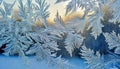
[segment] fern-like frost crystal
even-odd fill
[[[106,38],[107,43],[108,41],[109,49],[114,49],[115,47],[115,52],[116,54],[120,54],[120,35],[117,36],[115,32],[111,32],[113,33],[108,34],[110,33],[106,33],[104,34]]]
[[[82,36],[78,34],[68,33],[68,34],[65,40],[66,48],[65,46],[66,49],[69,53],[72,58],[72,54],[74,51],[74,49],[79,49],[83,41],[83,37]]]

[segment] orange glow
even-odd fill
[[[84,13],[74,13],[68,16],[65,16],[63,19],[65,22],[70,20],[74,18],[75,17],[80,17],[81,18],[83,14]]]
[[[57,10],[59,13],[59,14],[62,18],[64,22],[68,21],[75,17],[80,17],[81,19],[83,12],[80,8],[79,11],[77,11],[69,15],[66,15],[65,17],[66,8],[66,4],[67,6],[68,1],[63,3],[64,2],[57,4],[53,4],[56,2],[52,0],[49,0],[48,3],[50,3],[50,8],[47,10],[51,13],[50,14],[49,18],[47,18],[48,23],[50,24],[54,24],[54,22],[55,24],[54,19],[56,16]],[[17,5],[18,7],[18,2],[17,2],[14,9],[13,18],[15,18],[17,21],[17,19],[20,20],[18,16],[18,9]],[[41,22],[37,21],[36,20],[35,25],[39,26],[42,25]],[[27,0],[25,0],[25,1],[26,1]],[[33,0],[33,1],[34,1],[35,0]]]

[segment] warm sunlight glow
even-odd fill
[[[63,3],[54,4],[56,0],[47,0],[47,1],[50,5],[49,9],[50,15],[48,19],[46,19],[50,22],[48,23],[54,23],[54,19],[56,15],[57,11],[59,11],[59,15],[63,18],[64,21],[67,21],[71,19],[76,16],[81,17],[81,14],[83,14],[83,11],[79,12],[81,11],[79,11],[70,15],[65,16],[66,8],[66,6],[69,1],[63,2],[65,3],[61,2]],[[18,2],[17,2],[14,7],[15,13],[17,11],[18,7]],[[12,3],[14,0],[4,0],[4,1]],[[24,4],[26,1],[27,0],[24,0]],[[35,1],[33,0],[32,0],[33,2]],[[16,13],[15,15],[17,15]]]

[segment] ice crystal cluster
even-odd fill
[[[79,56],[84,59],[88,65],[85,69],[120,69],[120,17],[120,0],[56,0],[55,4],[62,3],[66,3],[64,2],[69,1],[67,5],[66,6],[66,16],[71,14],[76,11],[80,9],[85,11],[84,12],[82,18],[77,18],[77,17],[71,20],[66,24],[62,18],[59,14],[59,10],[56,14],[56,18],[54,20],[55,24],[51,26],[48,22],[47,19],[48,18],[50,13],[48,10],[50,6],[50,4],[45,0],[35,0],[35,2],[32,1],[34,0],[27,0],[26,3],[23,3],[23,0],[16,0],[12,3],[8,3],[3,0],[0,0],[0,50],[4,51],[2,54],[9,56],[14,55],[18,55],[22,57],[28,57],[31,55],[36,57],[36,59],[40,59],[48,61],[48,63],[54,65],[58,67],[58,65],[60,69],[65,69],[69,65],[66,60],[62,59],[65,57],[70,57]],[[14,12],[13,8],[16,3],[17,1],[19,5],[18,8],[18,15],[19,19],[14,18],[13,13]],[[43,22],[43,27],[39,27],[39,30],[34,27],[35,23],[38,19],[42,24]]]

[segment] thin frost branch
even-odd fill
[[[83,46],[81,51],[82,53],[81,52],[82,58],[83,58],[87,61],[85,62],[89,65],[85,68],[88,69],[104,69],[105,68],[105,64],[103,56],[102,57],[98,51],[95,55],[94,52],[95,51],[85,48],[87,47]]]
[[[46,20],[48,16],[49,18],[49,14],[50,14],[48,10],[48,9],[50,5],[45,1],[47,0],[35,0],[36,4],[34,4],[34,6],[35,18],[36,18],[42,22],[43,22],[43,23],[46,29],[47,28],[48,28],[47,20]]]
[[[116,54],[120,54],[120,35],[117,36],[115,32],[111,32],[113,33],[108,34],[110,33],[105,33],[104,35],[109,46],[109,49],[114,49],[115,47],[115,52]]]
[[[65,24],[62,18],[59,14],[57,10],[56,18],[54,20],[56,24],[57,22],[57,25],[60,25],[58,26],[64,29],[65,29]]]
[[[83,41],[83,37],[79,34],[68,33],[68,34],[65,40],[65,44],[66,46],[65,47],[68,52],[72,58],[72,53],[73,53],[75,49],[79,49]]]

